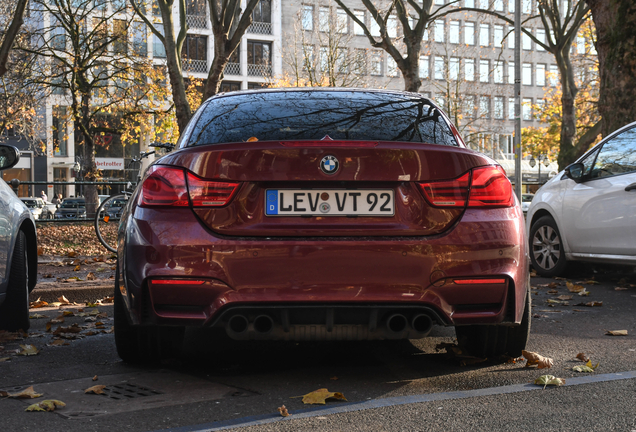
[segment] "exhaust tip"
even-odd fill
[[[407,325],[407,320],[405,316],[400,314],[392,314],[387,320],[387,328],[391,331],[395,333],[399,333],[406,329]]]
[[[258,333],[264,334],[268,333],[273,329],[274,325],[273,319],[267,315],[260,315],[255,318],[253,325],[254,325],[254,330]]]
[[[411,326],[416,332],[423,333],[428,333],[432,329],[433,323],[431,317],[425,314],[419,314],[412,318]]]
[[[227,328],[234,333],[242,333],[246,331],[248,327],[249,323],[246,317],[242,315],[233,315],[229,320],[227,324]]]

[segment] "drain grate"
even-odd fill
[[[100,395],[111,399],[120,400],[124,400],[157,395],[163,394],[161,392],[130,383],[119,383],[121,384],[110,385],[103,388],[103,393]]]

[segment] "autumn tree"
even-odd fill
[[[600,77],[600,94],[598,108],[603,120],[602,135],[606,136],[621,127],[636,120],[636,55],[636,4],[631,0],[586,0],[590,7],[596,29],[597,39],[596,48],[598,52]]]
[[[349,31],[347,21],[338,16],[334,7],[328,6],[328,13],[321,14],[318,21],[318,32],[308,32],[303,29],[303,16],[301,10],[297,15],[291,32],[283,36],[283,40],[288,42],[282,46],[282,60],[287,70],[283,77],[276,78],[269,83],[269,87],[305,86],[314,87],[367,87],[372,80],[369,74],[368,49],[350,47],[355,36]]]
[[[9,58],[9,54],[13,46],[15,40],[18,35],[23,22],[24,14],[29,0],[4,0],[0,6],[0,28],[2,32],[2,36],[0,46],[0,76],[6,75],[7,69],[7,63]]]
[[[82,168],[82,178],[91,181],[99,179],[100,175],[95,163],[95,151],[103,133],[129,135],[153,131],[155,116],[159,116],[158,123],[170,126],[167,95],[159,75],[161,71],[154,68],[148,58],[143,23],[135,21],[123,2],[101,2],[90,0],[30,0],[39,12],[44,23],[34,49],[29,45],[20,48],[25,52],[36,55],[37,63],[32,65],[32,69],[40,72],[32,80],[33,84],[44,85],[63,105],[68,106],[68,119],[74,125],[75,148],[82,146],[86,156]],[[96,186],[90,186],[84,189],[88,215],[93,214],[98,203]]]

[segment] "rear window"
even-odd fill
[[[294,91],[290,92],[259,92],[216,98],[204,106],[186,146],[252,141],[301,140],[320,140],[327,136],[335,140],[400,141],[458,146],[448,125],[428,99],[416,96],[386,93],[342,91],[333,92],[321,91]]]
[[[81,208],[85,207],[85,201],[83,200],[64,200],[61,205],[60,207],[63,208]]]

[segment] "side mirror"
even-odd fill
[[[582,163],[575,163],[570,165],[565,168],[565,175],[579,184],[583,178],[584,166]]]
[[[19,150],[15,147],[1,143],[0,148],[0,170],[8,169],[16,165],[20,159],[20,155]]]

